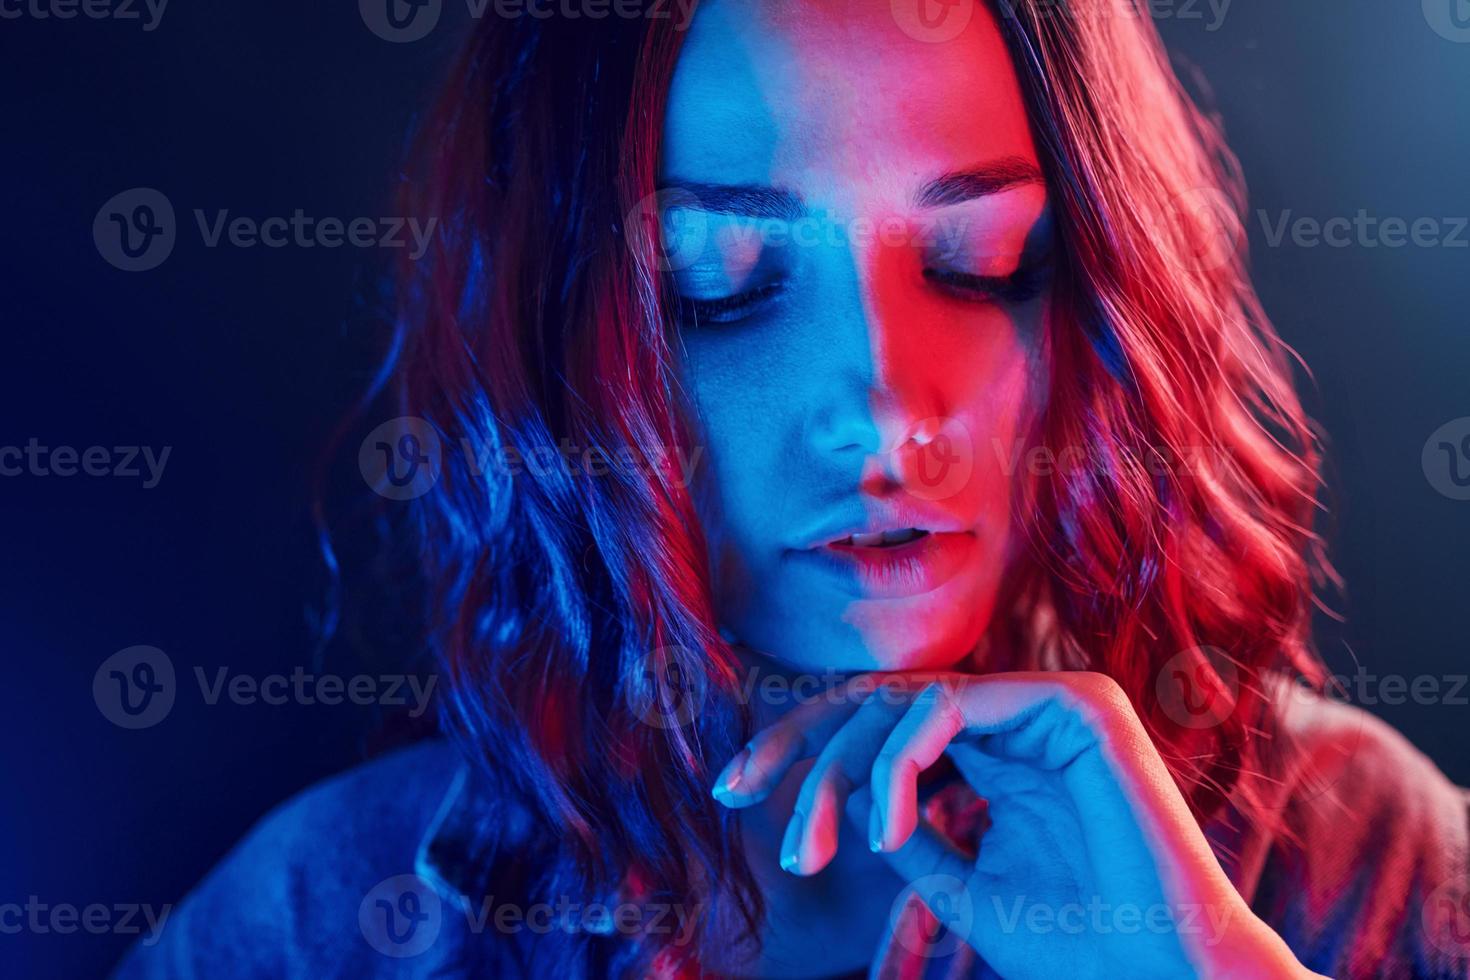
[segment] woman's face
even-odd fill
[[[700,491],[720,623],[737,641],[803,670],[915,669],[951,666],[973,649],[989,621],[1011,551],[1009,506],[1023,455],[1018,441],[1043,392],[1038,353],[1048,300],[1052,232],[1045,189],[1018,82],[997,24],[981,3],[960,35],[941,42],[911,37],[887,3],[705,0],[680,54],[668,106],[660,175],[671,276],[682,299],[683,382],[698,411],[696,440],[706,451]]]

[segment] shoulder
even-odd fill
[[[1284,686],[1276,700],[1280,749],[1268,805],[1280,808],[1279,832],[1261,847],[1253,907],[1277,929],[1309,966],[1335,976],[1358,977],[1406,970],[1417,976],[1463,976],[1469,946],[1435,925],[1435,902],[1452,892],[1459,903],[1470,867],[1470,797],[1396,730],[1361,707]]]
[[[465,769],[457,753],[446,741],[434,740],[396,751],[313,786],[271,810],[190,893],[160,929],[154,945],[137,945],[118,969],[118,978],[215,976],[224,970],[234,975],[310,975],[324,970],[332,975],[381,973],[382,962],[359,926],[359,911],[375,888],[399,876],[413,875],[422,842]]]
[[[1326,829],[1320,824],[1329,823],[1345,838],[1383,831],[1385,823],[1393,823],[1396,837],[1451,850],[1463,860],[1468,836],[1466,791],[1449,780],[1432,761],[1387,723],[1360,707],[1298,689],[1282,693],[1276,700],[1282,749],[1282,803],[1288,815],[1300,823],[1303,830]]]

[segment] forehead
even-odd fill
[[[893,17],[892,4],[878,0],[702,0],[680,53],[666,112],[662,169],[665,177],[704,182],[781,185],[812,199],[843,197],[843,191],[906,191],[918,178],[1008,155],[1036,160],[1019,84],[998,25],[984,2],[967,6],[969,21],[958,36],[941,41],[915,39]]]

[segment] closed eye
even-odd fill
[[[699,299],[683,296],[679,297],[680,316],[684,323],[690,326],[713,323],[724,324],[736,322],[751,314],[757,308],[779,292],[784,284],[780,282],[771,282],[730,296],[707,299]]]
[[[1044,259],[1023,264],[1008,276],[987,276],[944,269],[927,268],[922,272],[925,280],[960,298],[1011,303],[1025,303],[1039,296],[1049,282],[1051,267],[1049,261]]]

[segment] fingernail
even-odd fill
[[[799,812],[795,812],[785,831],[781,848],[781,867],[785,870],[794,873],[800,859],[800,850],[804,820],[803,815]]]
[[[881,852],[883,848],[883,825],[881,811],[876,801],[871,805],[868,830],[870,850],[875,853]]]
[[[741,750],[727,765],[722,771],[717,779],[711,794],[718,800],[722,797],[735,795],[743,784],[742,769],[750,754],[748,747]]]

